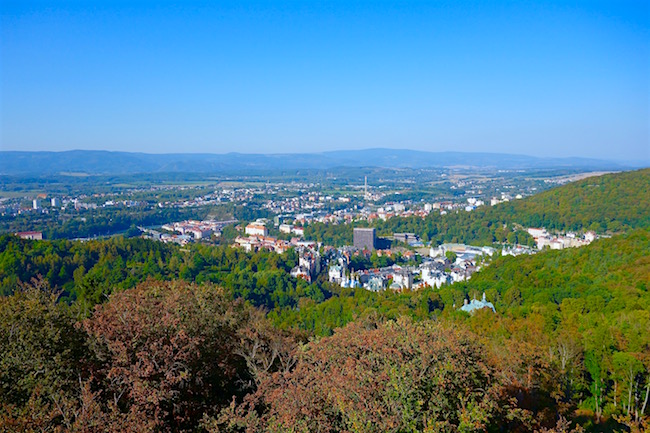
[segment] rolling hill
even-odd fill
[[[506,169],[547,168],[564,168],[590,170],[619,170],[626,167],[616,162],[582,158],[541,158],[519,155],[488,153],[437,152],[389,149],[367,149],[335,151],[316,153],[275,154],[244,154],[238,153],[216,154],[153,154],[122,152],[79,150],[59,152],[34,152],[8,151],[0,152],[0,174],[8,175],[29,174],[51,174],[71,172],[93,174],[120,174],[177,172],[196,173],[281,170],[294,169],[326,169],[340,167],[432,168],[453,167],[468,167]]]

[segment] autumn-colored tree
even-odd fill
[[[572,423],[565,418],[560,416],[557,422],[555,427],[550,429],[543,428],[536,433],[581,433],[585,431],[582,427],[578,426],[571,428]]]
[[[484,431],[491,427],[505,425],[506,418],[515,419],[522,415],[511,404],[485,348],[467,332],[430,322],[414,323],[405,318],[379,325],[363,322],[354,323],[336,331],[334,335],[306,345],[294,370],[276,373],[261,382],[258,391],[239,406],[234,404],[219,417],[204,424],[209,431],[320,432],[363,432]]]
[[[183,282],[165,282],[149,281],[129,290],[114,294],[106,304],[98,306],[92,317],[84,321],[84,327],[93,339],[93,347],[99,358],[104,360],[104,367],[97,372],[99,382],[105,393],[103,397],[113,403],[125,416],[135,420],[142,418],[151,421],[158,429],[178,431],[191,430],[206,412],[229,402],[231,397],[240,393],[240,383],[250,381],[244,360],[238,354],[238,329],[248,317],[244,303],[230,301],[220,289],[210,285],[198,286]]]

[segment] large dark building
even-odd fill
[[[353,244],[355,248],[361,249],[365,249],[374,250],[376,247],[376,232],[374,228],[354,228],[353,233]]]

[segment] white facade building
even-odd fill
[[[246,226],[245,231],[246,234],[252,236],[261,236],[265,237],[268,236],[268,230],[264,224],[258,223],[251,223]]]

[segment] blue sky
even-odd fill
[[[166,2],[74,1],[42,2],[1,0],[1,150],[44,150],[99,149],[150,152],[296,152],[378,147],[516,153],[543,156],[579,156],[629,160],[650,159],[650,11],[647,1],[414,1]]]

